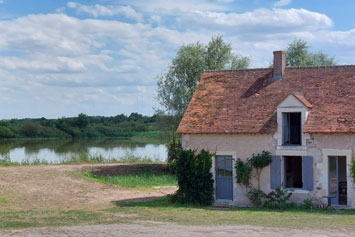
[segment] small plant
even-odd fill
[[[250,164],[249,160],[245,161],[245,162],[238,158],[235,165],[236,171],[236,179],[238,184],[243,184],[246,188],[246,189],[250,187],[250,182],[252,170],[253,169],[251,165]]]
[[[6,154],[0,156],[0,165],[5,166],[12,166],[19,165],[19,163],[11,160],[10,156],[7,152]]]
[[[295,205],[292,203],[288,203],[288,201],[292,195],[292,192],[287,191],[289,190],[284,190],[279,187],[273,191],[267,194],[265,200],[264,206],[270,208],[287,209],[293,206]]]
[[[306,199],[302,202],[304,203],[299,207],[306,210],[310,210],[314,209],[314,207],[313,200],[311,199]]]
[[[252,203],[254,207],[259,207],[263,206],[264,202],[265,199],[267,195],[262,190],[254,188],[252,188],[247,194],[247,196]]]

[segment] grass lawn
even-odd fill
[[[128,188],[138,188],[147,189],[156,187],[167,186],[177,186],[177,181],[176,176],[171,174],[155,174],[149,173],[129,174],[125,174],[114,176],[99,176],[91,174],[86,172],[84,176],[92,180],[107,184],[112,184],[117,185],[121,187]]]
[[[326,210],[322,209],[310,211],[297,209],[284,211],[259,208],[233,208],[225,210],[213,210],[208,208],[185,205],[173,204],[166,198],[145,202],[140,202],[136,203],[118,202],[116,208],[110,211],[123,212],[129,214],[135,214],[139,215],[139,219],[146,220],[171,222],[188,225],[251,225],[271,227],[305,228],[318,229],[347,228],[355,230],[355,210]]]
[[[131,223],[138,220],[145,221],[145,220],[154,221],[169,222],[187,225],[249,225],[271,227],[277,227],[317,229],[332,229],[339,228],[355,231],[355,210],[343,210],[339,211],[331,210],[315,210],[311,211],[295,210],[284,211],[263,209],[235,208],[224,210],[211,210],[210,208],[173,204],[169,202],[168,198],[164,198],[146,202],[118,202],[117,207],[98,211],[40,211],[18,212],[0,212],[0,229],[52,226],[63,226],[91,224]]]

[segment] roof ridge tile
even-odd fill
[[[323,66],[302,66],[290,67],[286,67],[286,69],[294,70],[301,69],[317,69],[336,68],[351,68],[355,67],[355,64],[349,64],[345,65],[341,65]],[[271,66],[267,68],[256,68],[238,69],[222,69],[210,70],[206,70],[202,71],[205,73],[214,72],[231,72],[250,71],[257,71],[268,70],[272,70]]]

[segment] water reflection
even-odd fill
[[[22,162],[24,160],[34,158],[38,158],[41,160],[45,160],[49,162],[56,162],[61,160],[65,157],[72,154],[77,154],[85,152],[91,155],[100,155],[108,159],[111,158],[120,158],[130,154],[141,157],[148,157],[162,161],[165,161],[167,156],[167,151],[166,146],[156,141],[153,142],[157,144],[133,141],[128,138],[107,138],[103,139],[80,139],[70,140],[48,139],[28,139],[6,140],[0,140],[0,155],[2,156],[9,155],[12,161]]]

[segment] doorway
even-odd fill
[[[346,157],[344,156],[329,156],[329,195],[333,198],[331,199],[332,205],[347,205],[347,176],[346,161]]]
[[[215,158],[216,170],[216,199],[220,199],[233,200],[233,176],[232,172],[233,166],[233,160],[232,156],[216,156]]]

